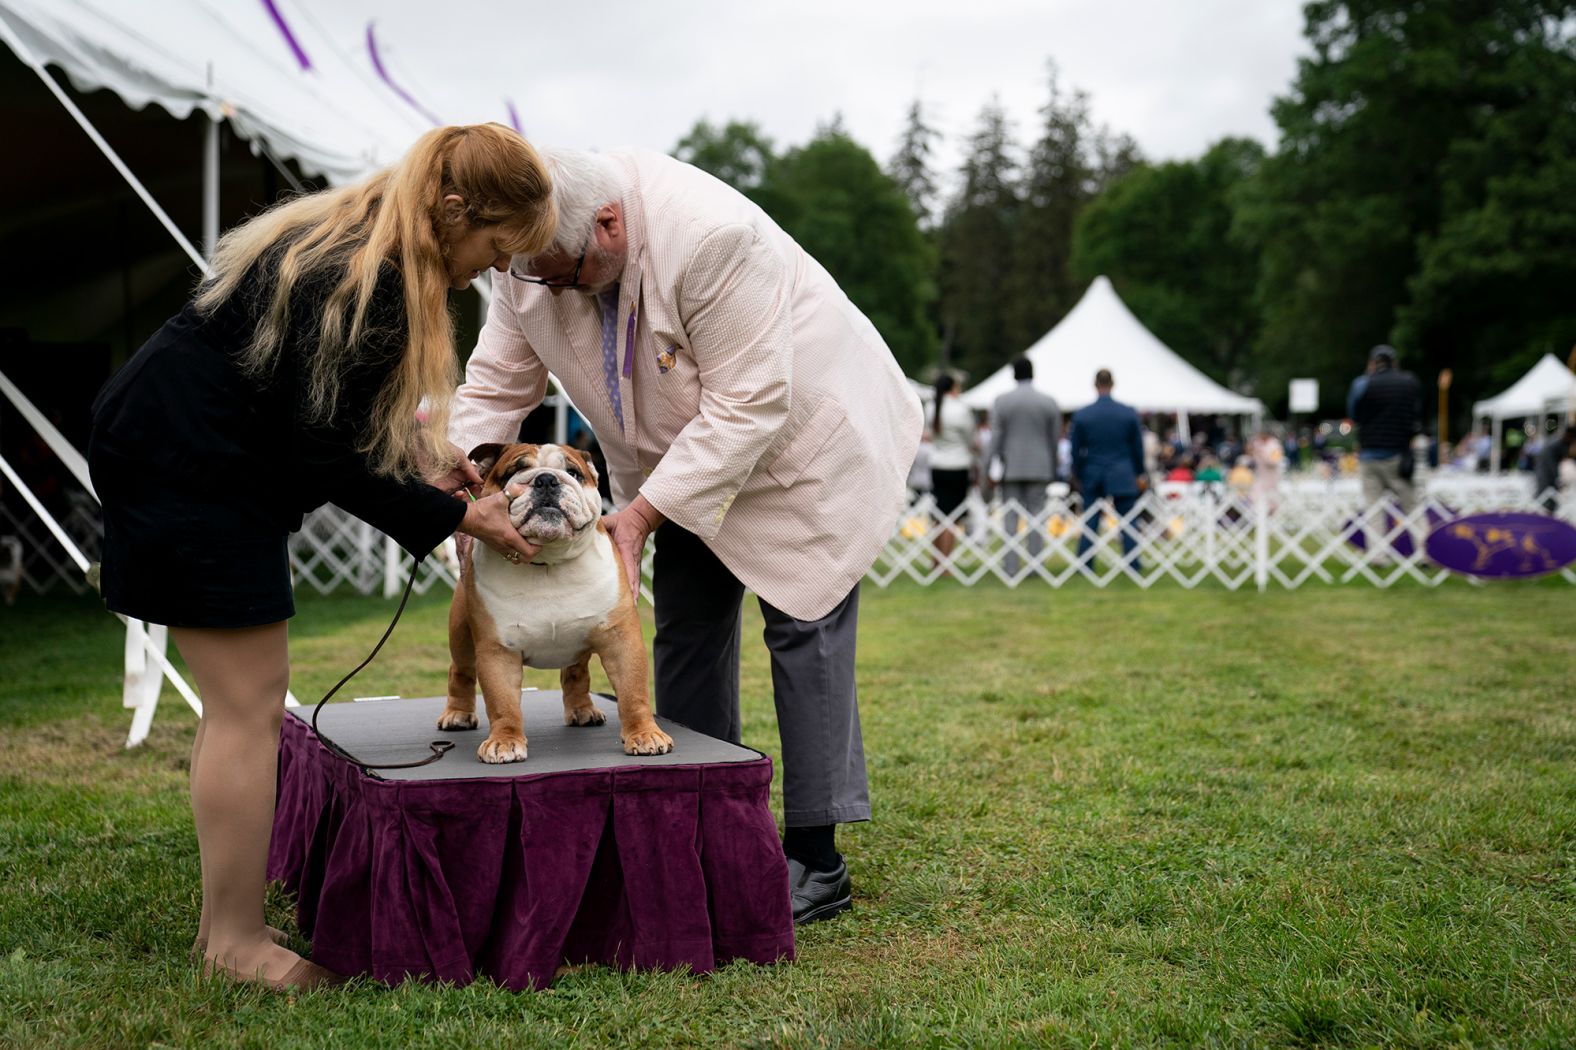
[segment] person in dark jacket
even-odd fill
[[[1576,459],[1576,426],[1568,426],[1557,434],[1548,436],[1534,461],[1535,493],[1543,498],[1542,505],[1551,514],[1556,512],[1558,505],[1559,473],[1560,463],[1567,458]]]
[[[1393,347],[1381,345],[1372,348],[1366,373],[1354,380],[1348,396],[1348,415],[1358,427],[1359,469],[1365,502],[1375,504],[1388,495],[1392,496],[1404,514],[1410,514],[1415,504],[1410,447],[1411,440],[1421,429],[1422,397],[1421,386],[1414,374],[1396,368],[1397,356]]]
[[[273,813],[278,742],[289,671],[286,622],[294,612],[286,540],[306,512],[331,501],[388,533],[413,554],[421,557],[457,529],[515,559],[536,552],[511,526],[503,493],[475,502],[476,470],[447,443],[444,421],[458,371],[446,296],[489,267],[505,271],[511,254],[537,251],[551,240],[555,222],[548,177],[534,149],[516,133],[494,124],[434,129],[419,139],[401,162],[354,185],[295,198],[237,227],[220,240],[199,293],[108,382],[96,400],[88,460],[105,515],[100,589],[111,611],[167,626],[204,700],[189,767],[204,894],[197,941],[205,969],[277,989],[315,987],[338,977],[296,956],[263,921],[264,875]]]
[[[1108,497],[1120,524],[1124,558],[1134,572],[1141,572],[1141,564],[1134,552],[1137,538],[1134,524],[1127,521],[1140,493],[1139,478],[1144,472],[1142,429],[1136,410],[1112,399],[1113,377],[1107,369],[1099,369],[1095,378],[1097,401],[1077,411],[1072,418],[1070,440],[1074,470],[1086,512],[1078,547],[1078,558],[1084,558],[1099,530],[1101,512],[1097,502]]]

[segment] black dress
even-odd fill
[[[237,363],[272,292],[272,265],[256,265],[228,300],[207,316],[189,303],[163,326],[104,387],[94,402],[88,462],[105,516],[100,590],[110,610],[146,621],[181,627],[235,628],[277,622],[294,614],[286,541],[306,513],[330,501],[388,534],[414,555],[424,555],[456,529],[466,510],[461,502],[429,486],[373,474],[368,457],[356,450],[376,399],[407,347],[402,283],[395,268],[387,264],[368,307],[366,333],[344,374],[335,418],[324,424],[304,420],[305,382],[318,339],[317,320],[336,275],[300,281],[290,301],[290,323],[273,370],[260,380],[245,376]]]

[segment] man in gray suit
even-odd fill
[[[996,399],[992,412],[992,439],[986,466],[998,459],[1003,462],[1002,495],[1008,506],[1015,500],[1029,515],[1027,547],[1031,560],[1037,559],[1044,543],[1044,523],[1041,517],[1046,501],[1047,487],[1056,477],[1057,449],[1061,426],[1061,414],[1054,400],[1033,387],[1033,364],[1028,358],[1019,356],[1012,364],[1017,387]],[[1017,536],[1018,513],[1009,509],[1003,523],[1008,536]],[[1020,560],[1010,549],[1004,561],[1004,570],[1010,576],[1017,574]]]

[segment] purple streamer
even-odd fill
[[[627,379],[632,377],[632,373],[634,361],[634,343],[638,304],[632,306],[628,320],[626,336],[626,347],[622,369],[622,376]]]
[[[506,97],[505,100],[510,122],[513,128],[523,136],[525,134],[522,123],[512,100]]]
[[[367,43],[374,70],[390,89],[414,109],[420,113],[436,126],[441,126],[445,122],[421,105],[421,104],[390,77],[381,60],[375,36],[374,23],[369,21],[367,28]]]
[[[273,0],[262,0],[263,5],[284,37],[302,70],[312,69],[312,63]]]

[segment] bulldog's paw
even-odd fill
[[[459,710],[452,707],[446,707],[438,719],[437,728],[442,731],[461,731],[475,729],[479,723],[478,716],[474,710],[470,711]]]
[[[565,709],[565,724],[572,726],[592,726],[605,724],[607,715],[588,700],[583,706]]]
[[[477,755],[482,762],[492,764],[501,764],[526,760],[527,756],[527,742],[524,736],[516,732],[507,734],[489,735],[478,748]]]
[[[622,739],[624,752],[629,755],[657,755],[669,753],[673,750],[673,739],[654,724],[625,734]]]

